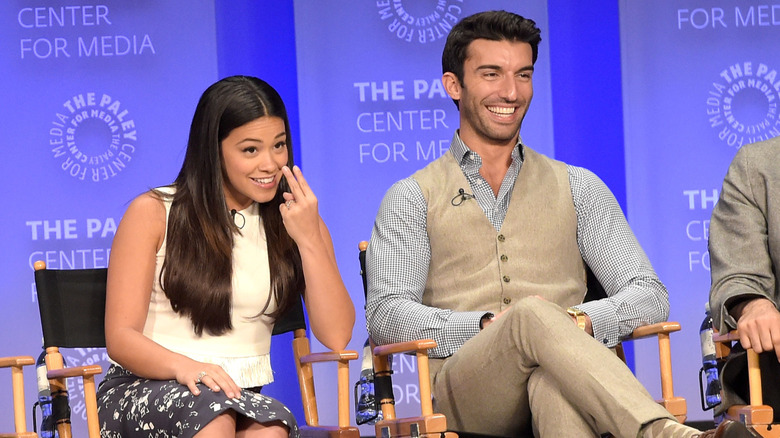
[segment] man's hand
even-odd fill
[[[483,330],[494,321],[500,317],[504,314],[509,310],[509,307],[496,314],[491,318],[484,319],[482,322],[482,328]]]
[[[745,349],[752,348],[758,353],[774,350],[780,362],[780,314],[772,301],[765,298],[757,298],[737,304],[731,311],[732,316],[736,319],[741,344]]]
[[[483,331],[487,326],[500,317],[509,310],[509,307],[490,318],[485,318],[481,323]],[[593,337],[593,330],[591,318],[586,314],[586,325],[584,331]],[[534,295],[533,298],[537,298],[542,300],[547,301],[544,297],[538,295]],[[576,319],[572,316],[572,320],[576,325]]]
[[[591,336],[593,336],[593,328],[591,318],[586,313],[585,316],[586,324],[583,330]],[[577,323],[576,318],[572,316],[571,318],[572,320],[575,324]]]

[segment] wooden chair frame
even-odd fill
[[[687,403],[684,397],[674,396],[672,370],[670,333],[676,332],[681,330],[681,325],[677,322],[663,322],[637,327],[629,337],[623,340],[638,340],[656,336],[658,341],[659,365],[661,384],[661,398],[655,401],[660,404],[676,418],[680,423],[684,423],[687,419]],[[625,363],[625,358],[622,352],[622,345],[618,345],[619,355]]]
[[[447,430],[446,417],[442,414],[433,412],[429,371],[428,350],[436,347],[436,342],[429,339],[376,346],[371,342],[375,375],[375,388],[386,388],[385,390],[377,389],[377,400],[381,407],[383,419],[374,424],[377,438],[406,437],[416,438],[421,437],[439,437],[456,438],[459,434]],[[414,417],[397,418],[394,405],[395,401],[392,392],[392,385],[390,381],[391,372],[391,354],[415,353],[416,359],[421,405],[421,416]]]
[[[377,438],[404,437],[457,437],[458,433],[447,430],[446,419],[443,414],[434,413],[432,408],[431,389],[428,361],[428,350],[436,347],[436,341],[427,339],[377,346],[371,343],[375,372],[375,389],[382,385],[382,379],[390,379],[391,372],[389,358],[393,354],[415,353],[417,364],[421,404],[421,413],[420,417],[400,418],[396,417],[392,392],[380,398],[381,389],[377,389],[377,397],[382,410],[383,420],[376,423],[375,428]],[[685,399],[674,395],[671,358],[670,333],[682,330],[679,322],[663,322],[639,327],[625,340],[637,340],[656,336],[658,343],[662,397],[657,401],[681,423],[687,420],[687,403]],[[589,292],[586,300],[595,299],[606,294],[603,289],[595,280],[595,276],[589,274]],[[367,293],[365,266],[365,252],[368,245],[368,241],[361,241],[358,246],[360,263],[364,289]],[[625,362],[622,344],[617,344],[616,353]]]
[[[314,353],[310,353],[310,344],[305,329],[296,329],[294,333],[293,349],[303,404],[306,425],[299,426],[301,436],[305,438],[360,438],[359,428],[350,425],[349,415],[350,409],[349,396],[350,392],[349,371],[349,362],[358,358],[358,352],[349,350]],[[315,392],[313,372],[313,363],[337,362],[337,382],[338,426],[320,426]]]
[[[299,300],[295,307],[276,322],[273,335],[293,331],[293,352],[296,364],[296,370],[300,386],[306,424],[298,426],[302,437],[309,438],[359,438],[359,429],[349,425],[349,361],[357,359],[359,354],[355,351],[334,351],[319,353],[310,353],[310,341],[306,336],[306,322],[302,304]],[[99,438],[99,424],[97,414],[96,388],[94,376],[102,373],[102,368],[98,365],[65,368],[62,356],[57,346],[46,346],[46,361],[52,394],[67,395],[66,379],[72,377],[81,377],[84,381],[84,392],[89,434],[90,438]],[[338,400],[338,426],[326,426],[320,425],[315,393],[312,364],[325,362],[337,362]],[[61,438],[70,438],[71,434],[69,420],[56,423]],[[104,333],[100,332],[92,341],[96,345],[78,345],[85,347],[105,347]],[[35,262],[36,271],[46,270],[45,262]]]
[[[775,438],[780,437],[780,424],[773,424],[773,407],[763,404],[763,395],[759,355],[752,349],[746,349],[750,400],[748,405],[736,405],[729,407],[724,415],[726,419],[742,422],[761,437],[768,438]],[[728,357],[735,342],[739,342],[739,333],[735,330],[728,333],[720,334],[715,331],[713,338],[716,349],[716,358],[723,361]]]
[[[0,434],[0,438],[9,438],[13,437],[20,438],[30,438],[37,437],[36,433],[27,431],[26,415],[25,412],[26,409],[24,391],[23,366],[35,365],[35,360],[29,356],[15,356],[13,357],[6,357],[0,358],[0,368],[11,368],[12,392],[15,433],[4,433]]]
[[[44,330],[44,343],[45,343],[47,375],[54,404],[58,403],[57,399],[63,397],[67,399],[68,395],[67,379],[76,377],[82,379],[87,420],[87,430],[89,438],[99,438],[100,431],[97,408],[95,376],[103,372],[101,365],[89,365],[65,368],[63,358],[58,346],[50,345],[46,338],[46,330]],[[71,438],[72,434],[69,416],[57,419],[55,425],[60,438]],[[41,303],[41,285],[47,269],[44,261],[38,261],[33,265],[36,272],[36,281],[39,291],[39,306]],[[41,317],[43,321],[48,312],[41,307]],[[105,347],[104,339],[101,345],[83,345],[87,347]]]

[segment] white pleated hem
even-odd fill
[[[189,355],[188,356],[195,360],[218,365],[223,368],[239,387],[244,388],[249,388],[259,386],[263,386],[273,382],[273,372],[271,368],[270,358],[270,354],[248,357],[218,357]]]

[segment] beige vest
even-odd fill
[[[460,311],[482,310],[497,313],[524,297],[539,295],[565,308],[582,302],[586,291],[585,267],[577,245],[577,220],[572,198],[566,165],[525,148],[525,159],[513,190],[507,214],[500,231],[496,231],[474,198],[454,207],[451,201],[460,188],[471,191],[469,184],[452,153],[447,153],[413,175],[420,187],[427,204],[427,230],[430,242],[431,260],[422,303],[429,306]]]

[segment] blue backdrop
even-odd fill
[[[652,261],[671,291],[672,318],[683,322],[683,332],[672,338],[676,388],[688,401],[690,419],[707,419],[697,407],[698,329],[709,284],[706,250],[707,220],[726,167],[741,141],[777,135],[776,94],[778,59],[768,47],[777,40],[780,15],[777,5],[744,5],[737,1],[634,2],[550,0],[508,1],[447,0],[437,1],[197,1],[182,8],[175,2],[107,2],[79,6],[53,0],[36,5],[16,0],[0,4],[0,65],[4,74],[0,128],[7,135],[0,166],[3,197],[1,270],[3,302],[1,356],[39,353],[41,338],[30,263],[41,257],[55,267],[106,266],[114,230],[129,200],[145,189],[172,181],[181,163],[190,119],[200,93],[217,78],[239,73],[261,76],[280,91],[290,114],[296,158],[321,201],[322,213],[333,234],[341,272],[358,308],[364,305],[357,264],[357,241],[367,239],[380,198],[393,181],[406,176],[441,153],[457,124],[457,111],[440,89],[440,53],[448,23],[478,10],[503,7],[536,19],[544,35],[535,77],[535,97],[521,135],[533,148],[596,172],[614,192]],[[272,358],[277,377],[267,392],[283,400],[303,419],[288,339],[274,340]],[[654,345],[637,344],[637,374],[651,392],[658,393]],[[323,419],[333,418],[332,387],[320,377]],[[102,352],[71,351],[70,363],[106,362]],[[415,399],[415,386],[402,381],[396,389],[400,403]],[[351,348],[359,349],[365,337],[363,316],[359,311]],[[28,407],[37,396],[31,370],[26,371]],[[2,392],[0,411],[10,412],[10,393]],[[1,417],[0,430],[12,430],[11,418]]]
[[[379,203],[392,183],[409,175],[447,151],[454,131],[460,122],[457,109],[441,85],[441,54],[448,31],[458,19],[487,8],[511,10],[533,18],[544,31],[534,75],[535,96],[522,130],[524,140],[539,151],[549,154],[553,153],[552,108],[549,81],[549,58],[545,1],[518,2],[511,0],[483,2],[451,0],[435,2],[404,2],[400,8],[392,1],[351,2],[351,7],[334,7],[333,3],[298,0],[295,5],[298,88],[300,102],[302,162],[305,175],[317,192],[322,216],[331,230],[341,271],[358,308],[364,304],[357,260],[357,242],[369,239]],[[394,379],[398,415],[419,415],[419,396],[413,360],[399,355]],[[317,371],[318,393],[335,391],[335,381],[324,377],[333,370]],[[359,311],[353,335],[355,345],[366,338],[364,314]]]
[[[0,322],[3,341],[0,356],[25,354],[37,357],[41,349],[41,333],[31,267],[36,260],[44,260],[52,268],[86,268],[107,266],[114,231],[129,201],[150,188],[170,182],[178,170],[183,157],[190,118],[201,91],[218,78],[214,2],[200,2],[181,9],[176,2],[126,2],[109,0],[96,4],[75,5],[64,1],[35,2],[7,1],[0,4],[0,54],[3,76],[0,94],[3,100],[2,129],[5,137],[0,174],[3,189],[2,243],[0,276],[3,280],[3,317]],[[107,368],[105,352],[79,349],[64,353],[68,365],[99,363]],[[28,407],[36,400],[34,372],[26,372]],[[84,417],[82,395],[75,389],[73,418]],[[9,395],[0,397],[0,412],[11,412]],[[5,414],[0,422],[1,430],[12,431],[12,419]],[[83,435],[82,421],[75,421],[77,435]]]
[[[780,96],[780,54],[772,49],[780,39],[780,6],[734,0],[637,2],[625,0],[620,3],[622,47],[627,197],[630,223],[670,293],[671,319],[681,322],[683,331],[671,337],[675,389],[688,399],[689,418],[706,418],[698,402],[698,370],[701,366],[698,329],[703,319],[710,283],[709,260],[707,249],[709,219],[727,168],[738,148],[745,144],[780,135],[777,103]],[[653,349],[638,349],[636,373],[654,393],[660,393]]]

